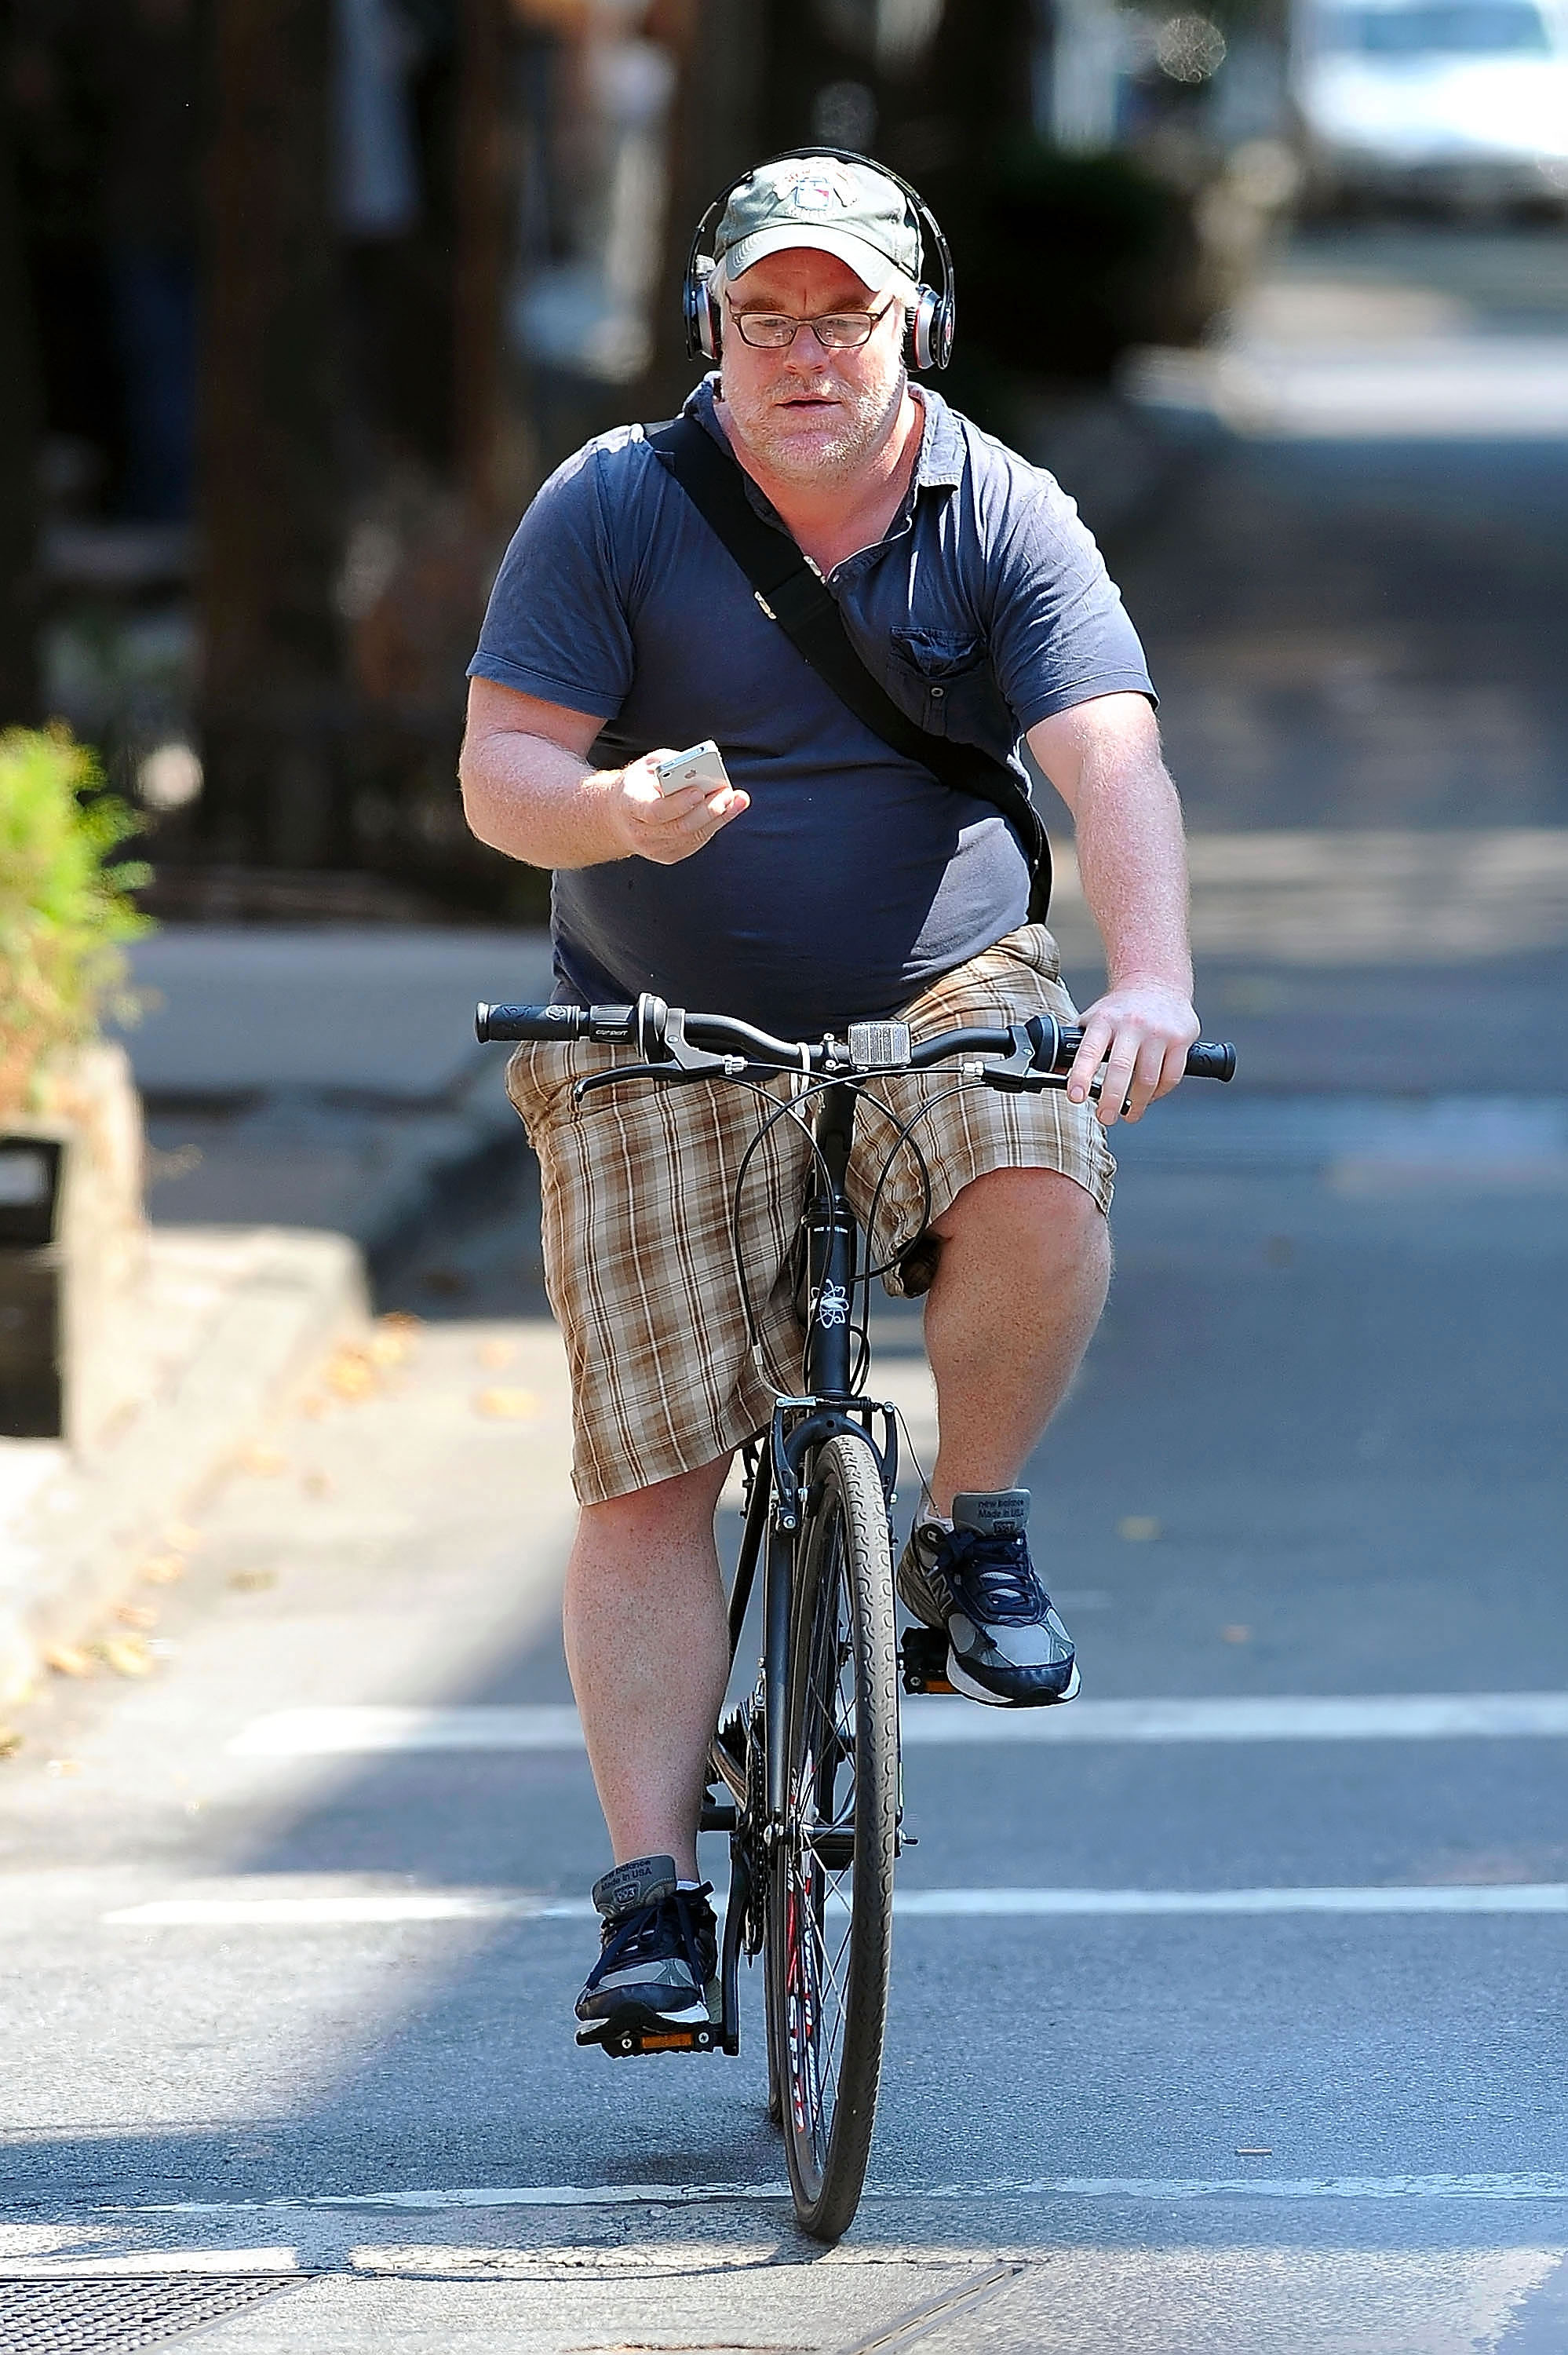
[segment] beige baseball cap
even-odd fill
[[[715,235],[714,254],[732,281],[770,253],[803,247],[824,251],[842,261],[874,290],[895,271],[917,282],[922,261],[921,238],[910,202],[899,186],[868,161],[843,162],[829,156],[790,157],[758,167],[733,189]]]

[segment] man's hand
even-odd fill
[[[1084,1103],[1099,1066],[1106,1065],[1097,1106],[1097,1118],[1106,1128],[1123,1116],[1136,1122],[1152,1101],[1170,1092],[1183,1077],[1186,1050],[1199,1037],[1200,1024],[1192,1005],[1179,987],[1154,980],[1135,980],[1110,990],[1088,1008],[1083,1018],[1083,1040],[1069,1074],[1066,1092],[1073,1103]]]
[[[677,757],[673,748],[660,748],[630,763],[611,779],[611,809],[615,829],[623,841],[625,853],[663,865],[680,863],[702,848],[720,830],[749,806],[749,795],[738,787],[710,789],[700,783],[688,784],[669,794],[662,793],[654,771],[659,762]]]

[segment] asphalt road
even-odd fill
[[[313,2275],[208,2324],[198,2344],[220,2350],[799,2350],[910,2344],[1158,2355],[1557,2355],[1568,2342],[1568,2140],[1564,2126],[1568,1624],[1562,1605],[1568,1085],[1559,1060],[1477,1061],[1453,1009],[1488,1004],[1546,1041],[1563,960],[1494,949],[1465,967],[1274,965],[1265,954],[1210,964],[1204,988],[1270,1084],[1184,1094],[1125,1145],[1114,1299],[1080,1386],[1032,1466],[1036,1550],[1083,1650],[1085,1700],[1041,1727],[911,1701],[893,2028],[870,2193],[851,2240],[826,2254],[794,2234],[767,2121],[755,1990],[742,2059],[612,2064],[573,2049],[569,2008],[593,1943],[582,1902],[605,1854],[585,1763],[552,1716],[568,1699],[553,1610],[570,1518],[558,1348],[539,1310],[526,1179],[489,1221],[431,1236],[387,1296],[423,1316],[402,1361],[327,1374],[236,1471],[197,1531],[173,1533],[186,1574],[144,1590],[164,1653],[151,1682],[58,1680],[0,1785],[5,1865],[5,2122],[0,2137],[0,2347],[11,2275]],[[1474,736],[1467,800],[1446,768],[1369,805],[1347,780],[1383,721],[1271,687],[1219,623],[1250,598],[1267,659],[1318,612],[1355,634],[1341,563],[1441,679],[1454,643],[1420,616],[1464,602],[1475,528],[1446,510],[1455,453],[1436,439],[1397,461],[1425,537],[1379,525],[1388,465],[1308,444],[1211,441],[1183,496],[1204,531],[1201,597],[1184,597],[1177,511],[1121,568],[1170,691],[1168,722],[1198,815],[1224,827],[1562,824],[1561,678],[1542,617],[1568,557],[1494,502],[1487,644],[1520,649],[1507,685],[1539,746],[1492,791],[1492,738]],[[879,1319],[879,1373],[928,1438],[928,1401],[912,1317]],[[1554,514],[1562,457],[1514,445],[1478,458]],[[1380,992],[1403,1025],[1398,1069],[1378,1065]]]

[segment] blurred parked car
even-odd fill
[[[1457,210],[1526,205],[1568,208],[1568,6],[1556,0],[1299,0],[1293,27],[1292,94],[1304,135],[1311,189],[1319,199],[1421,198]]]

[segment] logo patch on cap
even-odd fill
[[[785,185],[781,192],[790,208],[800,212],[822,213],[834,208],[848,209],[853,201],[854,189],[841,169],[808,165],[802,166]]]

